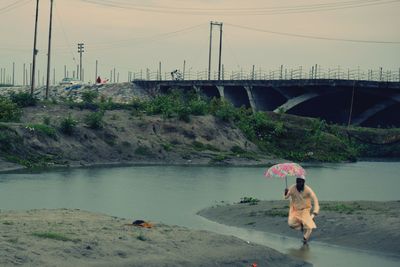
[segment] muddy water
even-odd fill
[[[99,168],[66,170],[27,173],[0,174],[0,209],[5,210],[11,209],[20,210],[39,208],[76,208],[105,213],[111,215],[134,219],[143,219],[163,222],[169,224],[176,224],[199,229],[206,229],[222,233],[235,235],[250,242],[260,243],[274,248],[284,253],[307,260],[317,266],[400,266],[400,258],[385,256],[313,242],[309,247],[301,247],[298,240],[216,224],[197,216],[196,211],[223,201],[236,203],[241,197],[250,196],[267,200],[280,199],[284,188],[284,181],[277,179],[266,179],[261,176],[265,168],[253,167],[249,168],[235,167],[193,167],[137,166],[133,167]],[[314,190],[321,200],[399,200],[398,191],[400,180],[396,173],[400,164],[396,162],[361,162],[352,164],[330,164],[307,166],[307,182]]]

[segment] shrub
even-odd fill
[[[56,131],[53,127],[43,124],[29,124],[25,127],[31,129],[38,132],[53,138],[56,138]]]
[[[236,109],[234,107],[231,103],[224,99],[215,99],[215,98],[210,102],[211,108],[210,107],[212,114],[226,122],[232,121],[235,117],[236,113]]]
[[[49,116],[45,116],[44,118],[43,116],[43,123],[46,125],[50,125],[51,121],[51,120]]]
[[[87,90],[87,91],[82,92],[82,99],[85,103],[90,104],[92,104],[97,97],[98,97],[98,93],[95,91],[91,91]]]
[[[61,121],[60,125],[60,131],[68,135],[72,135],[76,126],[78,122],[74,119],[72,117],[70,113],[68,116]]]
[[[85,123],[92,129],[99,129],[103,127],[103,122],[104,112],[100,111],[98,112],[93,112],[86,115],[85,119]]]
[[[16,104],[12,102],[8,99],[3,97],[0,97],[0,121],[4,122],[19,121],[20,118],[22,114],[22,110]]]
[[[196,115],[203,115],[207,114],[208,110],[208,105],[206,101],[202,99],[192,99],[189,103],[189,107],[191,111],[191,114]]]
[[[239,203],[243,204],[244,203],[249,203],[251,205],[256,205],[260,200],[257,199],[252,197],[243,197]]]
[[[37,102],[37,99],[32,96],[31,95],[30,93],[22,92],[18,93],[12,93],[10,96],[11,101],[16,104],[20,107],[22,107],[35,106]]]

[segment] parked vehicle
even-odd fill
[[[75,78],[63,78],[60,83],[60,85],[78,85],[82,84],[82,81],[74,79]]]

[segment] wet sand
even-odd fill
[[[337,202],[338,201],[320,201],[321,210],[315,221],[318,227],[314,231],[310,240],[310,244],[315,240],[321,242],[348,247],[394,255],[400,257],[400,201],[379,202],[367,201]],[[273,233],[286,236],[302,238],[301,232],[289,228],[287,224],[288,201],[262,201],[253,206],[248,203],[236,204],[223,204],[208,208],[197,213],[206,218],[219,223],[227,225],[252,229]]]
[[[311,266],[306,263],[289,257],[269,248],[247,242],[232,236],[219,235],[208,231],[193,230],[178,226],[173,226],[155,223],[151,229],[133,226],[131,220],[78,210],[65,209],[49,210],[44,209],[25,211],[0,211],[0,266],[13,266],[17,265],[28,266],[194,266],[251,266],[252,262],[259,266]]]

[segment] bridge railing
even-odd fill
[[[305,68],[301,66],[294,68],[284,68],[282,65],[279,69],[266,70],[261,68],[248,70],[243,69],[235,70],[223,70],[219,76],[217,71],[210,72],[210,80],[218,80],[218,76],[222,80],[285,80],[308,79],[337,79],[346,80],[367,81],[400,82],[400,68],[397,70],[384,70],[384,68],[363,70],[359,68],[355,69],[344,68],[340,66],[332,68],[328,68],[316,65],[309,68]],[[131,80],[208,80],[209,73],[207,69],[198,71],[195,71],[190,68],[190,69],[184,72],[178,71],[178,75],[167,72],[161,73],[158,71],[152,71],[149,69],[131,73]]]

